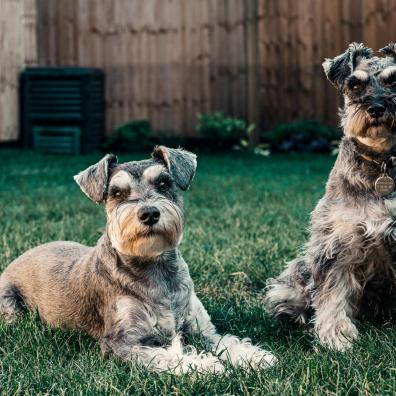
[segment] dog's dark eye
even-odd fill
[[[112,194],[114,196],[112,197],[119,198],[122,194],[120,190],[114,190]]]
[[[358,93],[359,92],[365,87],[366,83],[366,81],[363,81],[355,77],[351,77],[347,83],[348,88],[354,93]]]
[[[165,190],[169,188],[169,183],[165,181],[162,181],[158,183],[158,188],[161,190]]]
[[[125,193],[126,192],[118,188],[114,187],[110,190],[110,196],[113,198],[117,199],[123,197]]]
[[[396,72],[393,71],[390,73],[385,77],[380,75],[379,80],[382,85],[388,88],[396,88]]]
[[[393,75],[389,78],[388,78],[385,84],[387,86],[392,88],[396,88],[396,76]]]
[[[159,178],[155,183],[156,188],[160,191],[164,191],[168,190],[171,184],[171,183],[170,179],[166,177],[161,177],[163,178]]]

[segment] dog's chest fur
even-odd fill
[[[181,329],[184,323],[187,313],[187,309],[193,288],[193,284],[188,272],[187,267],[182,258],[178,257],[172,266],[162,264],[158,265],[154,265],[148,270],[146,279],[141,284],[141,290],[145,289],[146,291],[142,297],[144,300],[148,297],[151,302],[151,309],[157,317],[157,327],[160,332],[174,322],[172,331]],[[162,324],[161,318],[167,318]]]
[[[381,198],[376,195],[374,187],[375,181],[380,175],[378,166],[361,160],[355,144],[349,139],[344,139],[341,144],[339,156],[332,171],[327,184],[325,196],[320,200],[312,215],[311,225],[312,237],[307,246],[307,253],[312,259],[312,276],[316,284],[320,284],[331,272],[342,274],[354,280],[356,287],[356,294],[366,293],[371,286],[383,289],[390,284],[393,291],[396,278],[396,192],[385,198]],[[394,177],[395,169],[390,175]]]
[[[172,338],[183,328],[188,311],[188,307],[193,289],[193,284],[186,264],[178,251],[170,252],[166,260],[154,263],[136,263],[113,259],[113,265],[109,265],[109,260],[107,260],[107,268],[113,269],[109,281],[118,283],[118,291],[115,300],[118,301],[113,308],[119,313],[114,313],[117,318],[123,320],[129,316],[132,324],[137,324],[143,315],[150,324],[152,329],[150,337],[161,341]]]
[[[396,191],[384,198],[379,197],[375,191],[375,182],[381,175],[380,165],[363,160],[356,145],[349,139],[344,139],[341,145],[340,154],[332,171],[327,186],[326,193],[323,199],[323,207],[330,211],[333,219],[344,219],[346,223],[356,226],[362,226],[365,235],[375,239],[382,239],[390,243],[395,229],[396,211]],[[388,171],[388,175],[396,181],[396,169],[394,168]]]

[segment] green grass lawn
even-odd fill
[[[308,331],[281,324],[264,313],[262,306],[262,290],[268,277],[278,274],[285,262],[293,257],[306,238],[309,214],[324,189],[324,184],[335,157],[307,155],[273,156],[266,158],[231,153],[217,156],[199,155],[198,171],[191,190],[186,193],[186,230],[181,249],[190,269],[199,296],[206,306],[220,332],[251,338],[274,352],[279,358],[279,364],[271,369],[247,373],[240,370],[230,370],[227,375],[186,375],[178,377],[167,374],[153,374],[129,364],[100,357],[98,345],[84,334],[48,328],[32,313],[10,327],[0,323],[0,394],[100,394],[195,395],[199,394],[322,395],[335,394],[390,395],[396,393],[396,330],[389,325],[378,326],[359,324],[361,335],[351,351],[340,353],[328,351],[317,345]],[[73,181],[73,175],[99,159],[99,155],[76,157],[55,157],[2,148],[0,171],[0,269],[26,250],[41,243],[54,240],[72,240],[91,245],[95,244],[105,223],[104,209],[88,200]],[[122,156],[120,160],[132,160],[137,156]]]

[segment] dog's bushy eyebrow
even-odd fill
[[[386,68],[380,72],[379,77],[384,80],[387,80],[395,77],[396,75],[396,66],[391,66],[387,68]]]
[[[150,166],[143,170],[142,177],[143,178],[149,181],[154,180],[162,174],[167,173],[166,168],[161,164],[155,164],[151,166]]]
[[[364,81],[369,79],[369,75],[366,71],[362,70],[357,70],[350,76],[355,78],[357,78],[356,79]]]
[[[132,175],[128,172],[125,170],[121,170],[119,171],[113,175],[110,181],[110,186],[114,185],[121,188],[124,186],[126,187],[131,184],[132,180]]]

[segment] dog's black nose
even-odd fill
[[[154,207],[143,207],[139,209],[138,213],[138,217],[141,223],[145,224],[143,225],[151,226],[155,224],[159,221],[160,216],[160,212],[158,208]]]
[[[380,117],[384,114],[385,110],[385,108],[383,105],[379,104],[375,104],[375,105],[370,106],[367,110],[371,117],[375,118],[379,118]]]

